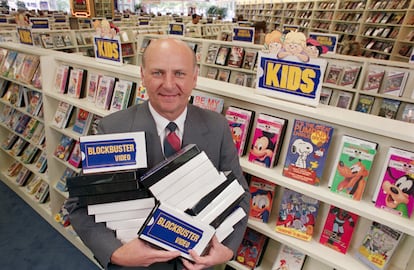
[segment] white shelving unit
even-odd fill
[[[320,186],[313,186],[282,176],[282,163],[271,169],[258,166],[247,161],[246,157],[241,157],[241,164],[244,172],[275,182],[280,187],[289,188],[311,197],[319,199],[323,204],[318,216],[315,235],[311,242],[306,242],[275,232],[275,227],[280,199],[275,201],[269,223],[265,224],[252,220],[248,221],[250,227],[268,236],[274,241],[291,246],[307,254],[310,258],[305,264],[304,269],[322,269],[326,266],[337,269],[369,269],[353,257],[359,244],[368,228],[369,221],[374,220],[406,233],[408,236],[399,248],[406,250],[412,256],[413,250],[411,246],[414,240],[413,220],[395,216],[375,207],[371,201],[376,184],[388,147],[393,146],[414,150],[413,144],[414,140],[413,134],[414,126],[402,122],[323,105],[313,108],[254,94],[249,88],[243,88],[219,82],[213,82],[209,79],[199,77],[197,89],[205,93],[224,98],[225,102],[225,108],[229,105],[233,105],[251,109],[258,113],[262,112],[289,119],[289,125],[283,146],[280,160],[284,160],[287,150],[288,152],[286,139],[290,136],[289,132],[294,119],[305,119],[329,124],[335,127],[333,145],[331,146],[324,176]],[[363,200],[359,202],[348,199],[333,193],[329,190],[327,178],[334,167],[333,160],[334,154],[339,148],[339,137],[345,134],[379,142],[379,150],[372,173],[368,181]],[[344,255],[319,244],[319,238],[328,209],[327,207],[332,204],[357,214],[360,218],[348,254]],[[391,269],[411,269],[404,265],[409,258],[403,258],[393,257]],[[258,269],[269,269],[266,263],[275,257],[268,247],[265,254],[265,264]],[[397,251],[397,256],[403,253]],[[275,198],[280,198],[280,193]],[[234,261],[232,265],[238,265]],[[311,268],[316,266],[321,268]]]
[[[354,85],[343,86],[338,84],[330,83],[322,83],[323,88],[328,88],[332,90],[330,106],[336,107],[335,98],[341,91],[352,95],[349,110],[356,110],[359,99],[363,94],[375,98],[370,114],[378,115],[383,99],[389,99],[399,101],[400,105],[396,119],[401,120],[405,105],[414,103],[414,89],[409,86],[414,84],[414,66],[411,64],[394,61],[370,58],[352,56],[348,56],[337,54],[323,54],[321,57],[327,60],[328,64],[325,74],[326,78],[330,65],[334,65],[344,68],[351,66],[358,66],[360,69]],[[235,42],[184,37],[178,37],[188,43],[191,47],[196,46],[197,53],[200,50],[200,56],[198,60],[199,70],[200,77],[208,77],[209,69],[216,69],[218,72],[225,71],[230,73],[228,82],[231,84],[235,84],[236,77],[241,74],[252,77],[253,84],[249,87],[250,91],[254,91],[256,75],[256,68],[249,69],[233,67],[227,65],[219,65],[215,63],[207,63],[207,57],[210,46],[214,46],[230,48],[234,46],[242,48],[246,51],[251,50],[258,52],[264,47],[262,45],[252,44],[244,42]],[[363,90],[365,81],[369,71],[372,66],[376,67],[385,71],[400,70],[408,71],[408,78],[405,84],[405,88],[401,96],[387,94],[380,91],[375,92]],[[137,42],[138,46],[137,55],[137,64],[140,65],[142,56],[141,47],[150,39],[155,39],[168,36],[166,35],[160,35],[148,34],[139,36]],[[225,84],[220,87],[227,87],[228,83]],[[219,76],[217,75],[216,81]]]
[[[374,207],[371,200],[388,148],[392,146],[414,151],[414,125],[404,122],[324,105],[310,107],[255,94],[252,88],[214,80],[200,76],[195,91],[223,98],[225,109],[231,105],[247,108],[259,113],[266,113],[289,119],[289,124],[283,145],[279,165],[268,169],[248,162],[245,156],[241,158],[241,166],[245,172],[275,182],[278,186],[270,221],[266,224],[249,220],[250,227],[268,236],[271,240],[264,256],[263,264],[259,269],[269,269],[281,243],[286,244],[309,255],[303,270],[318,269],[369,269],[353,257],[372,219],[405,233],[407,236],[399,246],[392,260],[390,270],[412,270],[414,239],[414,220],[398,217]],[[55,189],[56,182],[69,164],[53,157],[55,148],[62,134],[67,135],[78,141],[78,136],[71,131],[71,126],[65,129],[57,129],[50,124],[56,109],[58,101],[62,100],[76,107],[84,109],[101,116],[109,114],[106,110],[96,109],[93,104],[83,99],[70,98],[66,95],[57,93],[52,90],[57,67],[62,64],[78,67],[105,75],[110,75],[135,82],[139,85],[140,77],[139,66],[133,65],[113,66],[93,61],[89,57],[41,49],[32,50],[34,47],[2,42],[1,47],[30,54],[40,55],[43,86],[44,120],[46,130],[48,171],[43,177],[50,185],[50,202],[45,205],[38,204],[6,174],[7,167],[17,158],[0,149],[0,178],[25,200],[61,233],[92,259],[90,252],[77,238],[54,222],[53,217],[59,210],[68,195]],[[282,175],[282,164],[287,152],[288,141],[294,119],[310,120],[331,125],[335,129],[323,177],[319,186],[313,186],[287,178]],[[345,134],[377,142],[379,147],[363,198],[359,203],[329,191],[327,178],[334,167],[333,158],[340,145],[340,137]],[[278,211],[282,188],[290,188],[321,201],[320,211],[316,223],[314,237],[309,243],[295,238],[276,233],[274,229]],[[348,253],[344,255],[319,244],[319,238],[328,209],[332,204],[360,215]],[[3,141],[11,130],[1,124],[0,129],[0,141]],[[237,269],[247,269],[236,262],[228,263]],[[0,110],[6,104],[0,102]],[[207,51],[203,50],[202,60]],[[205,45],[204,40],[197,40]]]
[[[408,62],[409,58],[409,50],[414,46],[414,41],[406,39],[407,35],[413,30],[412,17],[414,13],[413,1],[409,0],[393,1],[371,0],[313,0],[309,1],[299,0],[279,0],[271,1],[267,0],[261,1],[239,1],[236,7],[236,15],[243,15],[244,19],[252,21],[266,21],[268,25],[268,32],[274,29],[283,30],[284,25],[298,25],[301,32],[316,32],[338,34],[339,38],[338,52],[340,52],[347,42],[354,41],[360,42],[362,46],[362,52],[364,56],[397,61]],[[366,46],[372,42],[377,44],[370,47]],[[373,31],[368,31],[370,27]]]

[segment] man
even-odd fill
[[[204,151],[219,171],[232,171],[246,191],[240,206],[248,213],[249,197],[248,188],[240,167],[236,149],[233,143],[227,120],[221,115],[211,111],[203,110],[187,103],[193,89],[196,85],[198,69],[194,52],[182,41],[169,38],[165,38],[152,41],[143,54],[141,73],[142,83],[147,89],[149,101],[141,105],[136,105],[122,111],[110,115],[102,119],[98,129],[100,133],[112,133],[138,131],[145,131],[146,136],[148,168],[152,167],[164,160],[162,141],[166,135],[165,128],[170,121],[174,121],[178,127],[178,136],[182,141],[182,145],[195,144]],[[207,268],[224,263],[233,258],[243,236],[247,223],[247,217],[235,226],[235,231],[220,244],[214,236],[208,254],[201,256],[191,251],[194,262],[178,258],[179,251],[166,251],[155,248],[137,238],[125,244],[116,239],[113,232],[107,229],[104,224],[95,224],[92,216],[87,216],[86,209],[77,207],[75,199],[70,199],[67,204],[71,222],[77,233],[103,266],[110,269],[123,269],[117,266],[136,267],[132,269],[201,269]]]
[[[254,30],[255,28],[254,39],[254,44],[264,44],[264,39],[266,31],[266,22],[264,21],[258,21],[253,24]]]
[[[198,24],[201,18],[201,16],[198,16],[200,15],[194,13],[193,15],[192,13],[192,20],[186,25],[189,26],[193,26]]]

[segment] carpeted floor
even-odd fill
[[[80,251],[68,241],[48,223],[29,206],[16,194],[0,180],[0,269],[5,270],[61,270],[96,270],[101,269],[92,262]]]

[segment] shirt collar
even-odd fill
[[[164,137],[166,127],[170,121],[162,116],[152,107],[151,102],[148,102],[150,112],[153,117],[155,121],[157,130],[157,134],[162,138]],[[182,113],[173,121],[177,126],[177,132],[179,137],[181,138],[183,137],[184,127],[184,123],[186,118],[187,112],[187,106]]]

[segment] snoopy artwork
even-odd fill
[[[334,129],[333,127],[320,123],[315,123],[308,121],[296,119],[293,125],[283,171],[284,176],[311,184],[318,185],[322,176],[323,170]]]

